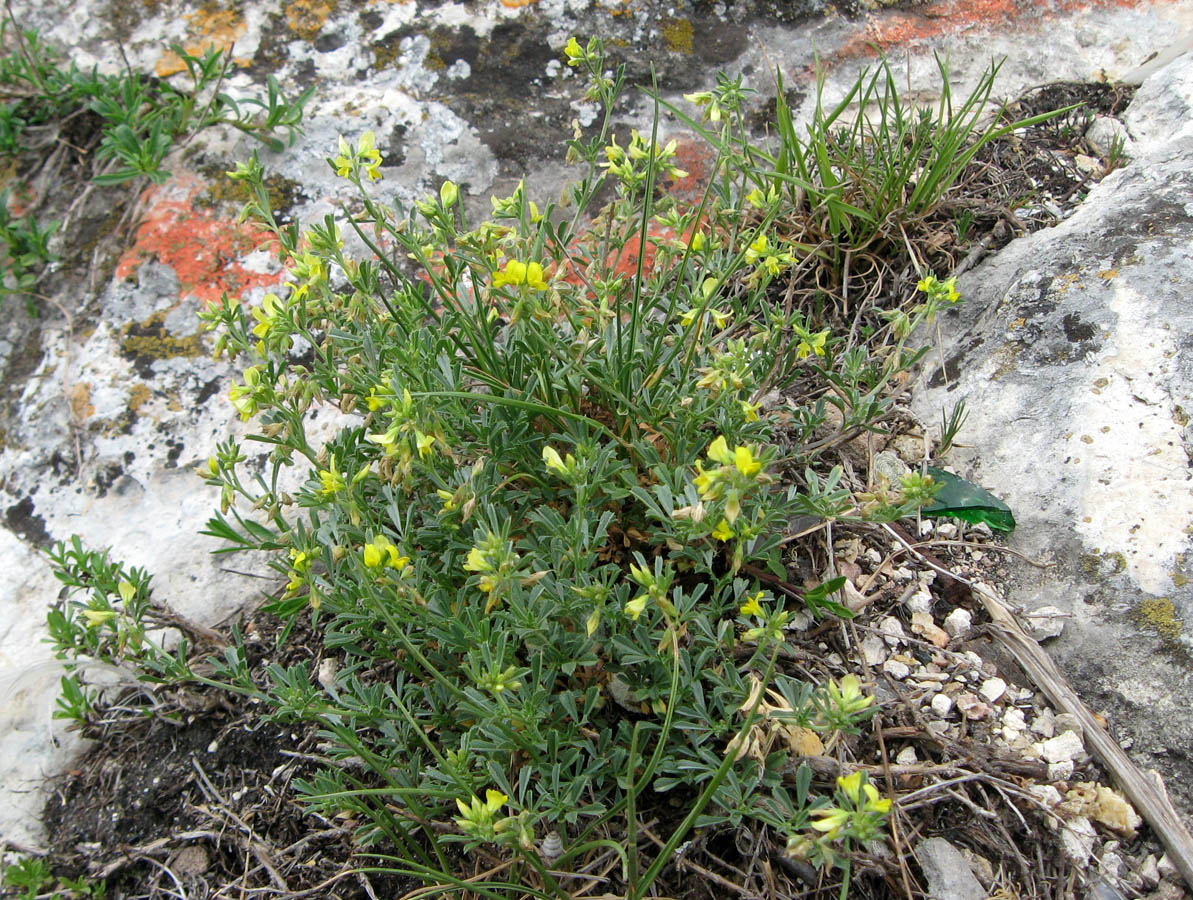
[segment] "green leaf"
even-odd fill
[[[922,514],[931,517],[954,517],[973,524],[985,523],[993,530],[1005,533],[1012,532],[1016,524],[1013,514],[1007,505],[986,490],[949,472],[933,467],[927,467],[928,475],[943,485],[932,504],[923,507]]]

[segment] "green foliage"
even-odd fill
[[[537,839],[555,829],[571,837],[557,867],[599,845],[601,832],[624,822],[623,873],[630,897],[641,898],[691,827],[764,820],[816,848],[818,863],[836,866],[843,843],[872,841],[887,807],[855,779],[842,782],[835,800],[811,795],[800,774],[794,801],[783,784],[783,728],[848,735],[873,711],[856,682],[805,685],[779,660],[791,609],[748,573],[755,563],[781,571],[781,528],[798,511],[838,518],[864,514],[836,471],[817,474],[812,443],[829,400],[818,399],[782,425],[794,458],[779,458],[775,421],[760,413],[768,390],[799,378],[831,388],[847,429],[871,427],[889,408],[890,383],[915,360],[903,341],[956,291],[928,276],[879,357],[812,323],[811,312],[773,301],[804,248],[773,229],[777,207],[751,216],[732,185],[753,183],[755,156],[730,153],[721,141],[713,189],[696,210],[678,207],[654,187],[663,177],[680,178],[675,146],[635,132],[624,147],[611,138],[609,115],[623,72],[608,73],[599,45],[570,42],[567,62],[589,74],[591,98],[607,111],[595,136],[568,141],[568,158],[584,167],[562,206],[537,206],[522,187],[494,202],[490,220],[468,224],[454,184],[408,210],[381,205],[367,188],[384,165],[370,132],[340,146],[330,165],[359,189],[359,213],[298,233],[276,227],[255,157],[232,173],[254,197],[244,211],[275,230],[295,280],[254,307],[232,297],[204,317],[219,334],[215,352],[246,360],[230,400],[270,452],[263,471],[245,465],[250,454],[236,442],[223,443],[200,474],[220,492],[220,510],[207,529],[235,550],[265,550],[286,585],[268,608],[290,622],[307,615],[322,637],[325,667],[272,665],[262,689],[233,650],[217,667],[238,689],[261,697],[275,719],[317,722],[335,758],[363,760],[366,775],[335,765],[299,785],[311,807],[329,816],[348,811],[362,823],[358,838],[392,869],[451,884],[444,841],[497,844],[519,859],[507,882],[488,884],[489,897],[533,886],[563,897],[535,850]],[[636,810],[648,791],[679,793],[688,813],[649,868],[638,870]],[[310,412],[319,405],[333,405],[354,418],[325,444],[309,436]],[[931,496],[929,479],[905,483],[892,502],[903,515]],[[805,601],[818,615],[847,612],[831,599],[840,579],[805,592]],[[714,101],[727,129],[741,129],[734,84],[725,83]],[[356,260],[343,251],[343,221],[375,256]],[[777,471],[807,466],[804,482],[780,488]],[[300,489],[284,488],[287,467],[308,471]],[[601,192],[613,199],[597,213],[591,202]]]
[[[100,185],[118,184],[142,177],[161,185],[169,176],[163,161],[178,142],[206,128],[220,124],[235,127],[278,152],[285,146],[279,132],[292,144],[300,129],[304,106],[314,90],[310,88],[294,100],[286,100],[272,75],[268,80],[266,98],[235,99],[221,89],[232,56],[213,48],[196,57],[177,45],[170,47],[184,63],[190,83],[185,89],[132,71],[113,75],[86,72],[67,62],[33,30],[21,30],[12,20],[0,24],[0,42],[7,51],[0,59],[0,155],[14,158],[35,171],[46,157],[41,136],[88,111],[97,117],[101,138],[95,153],[97,172],[91,180]],[[3,292],[30,296],[46,263],[54,259],[46,244],[55,225],[41,226],[31,217],[16,219],[9,214],[7,190],[0,200],[0,248],[5,254]]]
[[[110,559],[108,553],[85,550],[76,535],[69,542],[59,542],[47,555],[56,577],[67,587],[66,596],[47,612],[47,628],[58,658],[67,660],[68,675],[63,679],[63,693],[55,716],[84,722],[90,719],[96,695],[85,688],[74,671],[80,661],[99,661],[134,672],[145,681],[176,680],[189,675],[187,642],[183,637],[173,653],[163,648],[160,629],[166,620],[151,600],[150,575],[142,568],[129,568]]]
[[[704,109],[704,123],[695,121],[679,108],[670,109],[724,152],[743,161],[740,170],[753,188],[745,195],[751,204],[782,221],[801,220],[805,246],[816,249],[819,261],[838,283],[848,277],[850,260],[893,248],[901,252],[913,223],[931,213],[960,179],[967,166],[986,143],[1064,112],[1060,110],[1013,122],[989,115],[993,88],[1001,63],[992,62],[968,97],[954,104],[947,61],[937,56],[942,91],[935,109],[919,108],[901,96],[889,64],[882,59],[873,71],[863,70],[845,96],[831,107],[825,105],[823,72],[817,85],[815,110],[802,135],[787,103],[781,74],[777,74],[775,147],[759,147],[742,127],[735,128],[732,114],[742,102],[742,86],[721,76],[715,91],[686,95]],[[960,222],[957,229],[968,232],[968,222]]]
[[[776,227],[796,165],[747,145],[736,81],[692,98],[719,124],[712,186],[696,209],[680,207],[655,187],[664,178],[682,178],[674,146],[634,131],[623,147],[612,136],[610,115],[624,72],[608,69],[598,41],[565,49],[606,114],[591,136],[577,130],[566,156],[583,168],[561,204],[536,205],[523,186],[493,202],[490,219],[469,224],[455,184],[409,208],[383,206],[369,190],[384,164],[371,132],[340,143],[329,165],[358,189],[357,209],[300,233],[275,222],[257,156],[230,173],[251,192],[245,211],[275,233],[293,281],[255,306],[233,297],[202,316],[217,336],[216,352],[245,362],[229,400],[268,452],[261,466],[239,441],[224,441],[199,473],[221,496],[208,530],[232,551],[264,552],[284,583],[267,607],[287,624],[309,620],[322,659],[251,669],[239,637],[213,665],[216,680],[257,699],[270,720],[316,724],[333,763],[298,785],[311,810],[354,819],[359,843],[386,868],[459,888],[449,844],[493,845],[513,860],[504,880],[466,886],[489,897],[567,896],[536,849],[546,833],[567,835],[555,871],[599,848],[619,854],[627,897],[640,900],[692,828],[765,822],[789,838],[788,851],[820,866],[848,869],[850,851],[878,839],[890,804],[859,774],[842,777],[828,795],[814,794],[810,769],[785,766],[797,743],[854,735],[875,710],[854,675],[811,685],[782,653],[799,590],[776,596],[755,575],[764,566],[785,582],[782,532],[793,517],[897,519],[929,501],[939,486],[918,472],[867,496],[817,459],[830,403],[841,413],[837,439],[874,427],[891,409],[892,386],[916,360],[905,341],[957,297],[954,282],[924,275],[912,300],[893,309],[871,348],[837,333],[812,303],[790,301],[799,266],[827,256]],[[152,678],[201,678],[147,638],[148,578],[75,543],[53,551],[61,580],[87,595],[50,613],[60,651],[144,665]],[[639,809],[667,794],[686,812],[648,865],[639,865]],[[802,590],[803,605],[819,616],[849,614],[834,598],[844,579]],[[862,221],[835,186],[820,206],[848,237]],[[335,407],[349,419],[331,439],[319,438],[311,418],[318,407]],[[807,393],[780,416],[769,405],[772,388],[797,384]],[[372,252],[361,260],[344,252],[343,226]],[[66,708],[87,709],[77,691]],[[827,131],[808,146],[828,147]]]
[[[98,900],[106,896],[106,882],[91,882],[84,878],[74,879],[54,877],[46,860],[28,855],[4,867],[0,875],[0,881],[6,889],[17,891],[14,895],[22,900],[33,900],[37,897],[45,897],[49,900],[72,900],[76,898],[94,898]]]

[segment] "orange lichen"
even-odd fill
[[[1093,7],[1129,7],[1141,5],[1142,0],[1053,0],[1046,5],[1034,0],[936,0],[912,11],[894,10],[875,13],[856,36],[848,41],[836,55],[839,59],[854,56],[870,56],[912,43],[932,41],[947,34],[1023,20],[1039,23],[1058,14]]]
[[[336,5],[334,0],[294,0],[286,6],[286,17],[289,28],[302,39],[313,42],[325,25],[330,15],[335,11]]]
[[[707,141],[690,137],[677,137],[676,154],[674,160],[674,165],[688,173],[687,177],[678,179],[664,178],[662,186],[666,192],[682,203],[698,205],[708,185],[716,159],[716,153]]]
[[[188,31],[191,37],[183,46],[187,53],[193,56],[201,56],[211,48],[230,54],[236,41],[245,33],[247,26],[234,10],[207,6],[186,15],[190,25]],[[160,58],[155,66],[155,75],[165,78],[185,70],[186,66],[179,55],[173,51],[168,51]],[[249,61],[245,59],[235,59],[237,65],[247,65]]]
[[[234,296],[252,288],[275,286],[280,280],[279,276],[250,271],[238,260],[249,252],[267,246],[274,240],[272,236],[250,226],[217,216],[212,210],[197,208],[193,200],[209,185],[191,173],[180,173],[160,187],[151,187],[141,199],[148,210],[138,228],[134,245],[122,255],[116,270],[118,280],[133,277],[144,261],[155,257],[174,271],[179,279],[180,296],[193,295],[205,304],[217,304],[224,293]]]
[[[538,1],[536,0],[501,0],[501,4],[507,8],[516,9],[532,5]]]

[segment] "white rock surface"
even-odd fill
[[[1084,753],[1084,743],[1078,735],[1071,731],[1067,731],[1042,743],[1042,756],[1048,763],[1059,763],[1072,761]]]
[[[972,614],[967,610],[957,607],[943,620],[942,627],[951,638],[963,638],[968,634],[972,626]]]

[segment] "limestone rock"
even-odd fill
[[[975,876],[968,863],[959,850],[943,838],[932,838],[920,843],[916,849],[916,855],[928,883],[928,894],[940,900],[985,900],[987,893]]]

